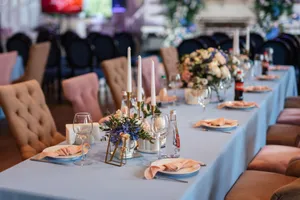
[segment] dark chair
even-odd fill
[[[250,33],[250,39],[251,43],[253,42],[255,46],[255,52],[261,51],[260,50],[265,41],[264,39],[260,34],[256,33]]]
[[[51,37],[51,35],[50,31],[44,28],[43,28],[39,30],[38,33],[37,39],[36,42],[39,43],[47,41],[50,41]]]
[[[290,65],[293,61],[291,55],[291,50],[289,46],[283,41],[282,40],[277,38],[278,39],[271,40],[264,43],[260,50],[261,53],[263,53],[266,48],[273,48],[274,52],[273,57],[273,63],[276,65]]]
[[[251,52],[250,58],[253,59],[254,59],[255,54],[257,53],[255,47],[255,45],[254,40],[253,42],[250,38],[250,54]],[[246,46],[246,36],[240,36],[240,40],[244,45],[245,43],[245,48]]]
[[[77,39],[81,39],[80,38],[77,33],[74,32],[70,30],[67,31],[63,34],[61,36],[61,44],[64,48],[66,52],[67,51],[67,47],[69,47],[72,41]]]
[[[207,47],[218,48],[218,42],[210,36],[203,35],[198,37],[197,36],[197,40],[198,40],[203,43],[205,43]]]
[[[298,65],[298,49],[297,44],[293,39],[286,35],[282,35],[277,38],[280,39],[287,44],[290,48],[291,49],[290,56],[292,60],[292,64],[295,66]]]
[[[92,44],[94,49],[93,50],[95,56],[97,61],[97,65],[99,66],[102,61],[111,59],[115,58],[117,54],[117,50],[115,46],[114,41],[111,36],[100,34],[101,33],[97,34],[93,40]]]
[[[69,46],[66,47],[66,53],[67,57],[68,65],[71,69],[71,76],[75,76],[80,75],[91,72],[93,72],[93,54],[92,49],[89,43],[86,39],[75,39],[70,42]]]
[[[6,44],[6,47],[8,52],[13,51],[17,51],[18,53],[22,58],[24,67],[26,66],[28,60],[29,54],[29,50],[32,44],[32,42],[30,38],[26,35],[23,33],[16,33],[16,34],[9,38]]]
[[[122,57],[123,56],[127,57],[127,51],[128,47],[131,47],[131,54],[134,56],[136,53],[136,46],[134,38],[132,35],[132,34],[126,32],[122,32],[120,33],[116,33],[114,36],[115,44],[118,51],[118,56]]]
[[[220,43],[219,47],[224,51],[229,52],[229,50],[233,48],[233,39],[228,39]],[[242,52],[245,48],[245,44],[244,42],[240,40],[240,51]]]
[[[205,48],[205,45],[201,42],[195,39],[187,39],[189,40],[185,40],[181,42],[181,43],[177,48],[179,56],[179,58],[180,58],[185,55],[188,54],[192,53],[193,51],[197,51],[196,50]]]
[[[212,36],[212,38],[218,42],[219,44],[226,40],[230,39],[230,37],[225,33],[219,32],[215,32]]]
[[[294,47],[292,48],[294,52],[295,66],[300,66],[300,57],[298,56],[300,53],[300,42],[296,36],[289,34],[283,33],[278,37],[281,39],[285,41]]]

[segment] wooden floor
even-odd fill
[[[22,160],[14,139],[11,135],[9,129],[6,119],[0,121],[0,172],[21,162]],[[65,135],[65,124],[71,124],[73,119],[74,114],[71,105],[66,101],[64,99],[62,104],[58,104],[56,100],[54,99],[52,94],[48,94],[50,95],[46,95],[47,103],[51,112],[59,132]],[[115,110],[113,102],[111,96],[110,92],[105,90],[105,88],[100,88],[99,98],[101,107],[103,113],[109,112],[113,112]]]

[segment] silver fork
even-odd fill
[[[232,133],[228,131],[217,130],[213,130],[203,129],[205,128],[201,129],[204,131],[209,131],[220,132],[230,134]]]
[[[177,179],[168,177],[156,176],[155,175],[154,179],[163,180],[173,181],[183,183],[188,183],[188,181],[182,180]]]

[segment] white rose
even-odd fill
[[[114,113],[114,117],[118,119],[122,117],[123,115],[122,111],[121,110],[117,110],[115,114]]]
[[[201,79],[201,84],[203,85],[207,85],[208,84],[208,80],[206,79]]]
[[[142,127],[145,131],[150,132],[151,131],[149,122],[145,120],[142,124]]]
[[[221,74],[222,76],[220,68],[217,66],[216,66],[212,68],[213,73],[217,76],[215,77],[221,78]]]
[[[207,78],[208,81],[212,81],[213,79],[214,78],[210,75],[208,75]]]
[[[232,62],[237,65],[240,65],[240,60],[236,57],[234,55]]]
[[[226,60],[224,56],[219,52],[215,54],[215,57],[220,64],[222,65],[226,64]]]
[[[210,53],[208,51],[204,50],[200,50],[200,54],[203,59],[208,59],[210,57]]]
[[[221,78],[224,79],[228,78],[230,75],[230,73],[227,67],[225,66],[223,66],[220,68],[221,72]]]
[[[209,69],[214,69],[212,68],[218,67],[218,62],[216,61],[211,61],[213,62],[209,63]]]

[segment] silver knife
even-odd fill
[[[153,178],[161,180],[166,180],[178,182],[183,183],[188,183],[188,181],[181,180],[173,178],[168,177],[156,176]]]
[[[53,164],[61,165],[68,166],[68,164],[64,163],[57,162],[53,161],[43,160],[33,158],[29,159],[32,161],[41,162]]]

